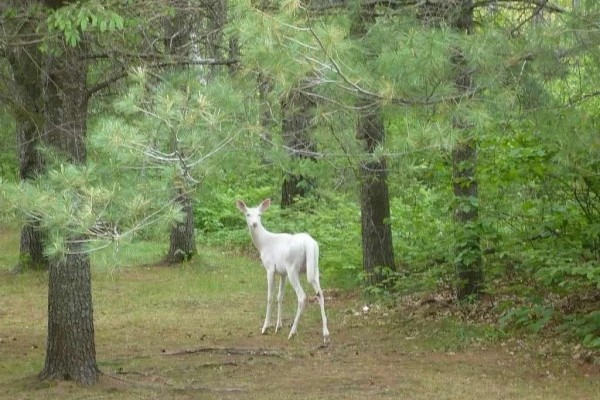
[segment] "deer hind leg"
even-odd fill
[[[276,334],[281,327],[282,329],[282,305],[284,297],[286,280],[287,280],[287,276],[285,275],[281,275],[280,277],[278,293],[277,300],[278,304],[277,305],[277,321],[275,329]]]
[[[296,334],[298,322],[304,308],[306,299],[306,295],[300,283],[299,277],[297,273],[288,273],[289,281],[297,295],[298,302],[296,315],[291,329],[288,338],[289,339]]]
[[[268,331],[267,330],[271,324],[271,309],[273,293],[273,289],[275,270],[267,270],[267,297],[266,314],[264,324],[261,332],[264,334]]]
[[[327,325],[327,319],[325,311],[324,302],[324,296],[319,283],[318,279],[315,279],[311,284],[316,293],[320,308],[321,312],[323,327],[323,335],[324,343],[328,344],[329,340],[329,333]]]

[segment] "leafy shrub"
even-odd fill
[[[552,307],[543,305],[532,305],[512,308],[503,314],[499,320],[500,326],[502,330],[512,327],[519,329],[526,329],[534,333],[539,333],[552,319],[554,315],[554,310]]]
[[[564,323],[561,328],[565,331],[579,338],[584,346],[593,349],[600,350],[600,311],[595,310],[588,313],[579,314],[567,316]]]

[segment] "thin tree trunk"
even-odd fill
[[[476,143],[472,138],[456,144],[452,152],[453,182],[453,190],[457,205],[454,211],[455,222],[460,225],[455,249],[456,257],[455,266],[458,280],[457,291],[457,297],[462,300],[479,295],[483,288],[484,279],[482,265],[482,256],[479,233],[477,229],[478,215],[478,207],[476,201],[478,194],[478,187],[475,175],[475,169],[477,157],[477,150]]]
[[[257,80],[258,90],[260,106],[259,105],[260,112],[259,119],[262,130],[261,137],[265,149],[271,148],[272,137],[271,130],[276,124],[273,114],[273,110],[269,102],[269,96],[274,88],[270,78],[261,71],[258,75]]]
[[[222,59],[224,54],[226,53],[225,49],[227,48],[224,44],[224,31],[227,21],[227,0],[214,0],[207,4],[207,14],[206,49],[207,53],[214,59]],[[209,80],[214,79],[222,67],[215,65],[210,68]]]
[[[175,265],[192,259],[197,252],[195,230],[193,200],[183,181],[175,183],[173,188],[175,200],[180,206],[184,217],[182,221],[176,221],[171,229],[169,240],[170,244],[168,252],[163,262],[169,265]],[[194,18],[186,11],[188,0],[170,0],[175,8],[175,15],[165,20],[166,47],[169,54],[178,56],[190,54],[194,50],[190,45],[194,24],[198,24],[199,18]],[[170,151],[180,152],[176,138],[172,139]]]
[[[478,186],[476,178],[477,154],[477,143],[470,132],[471,127],[469,122],[458,116],[453,120],[453,126],[462,132],[463,139],[457,143],[452,152],[453,186],[456,207],[454,211],[454,218],[458,225],[455,264],[458,279],[457,296],[460,301],[480,294],[484,286],[483,263],[478,225]],[[473,73],[470,68],[461,49],[456,48],[452,60],[455,76],[454,83],[459,92],[468,97],[473,87]],[[472,0],[453,0],[454,4],[452,24],[453,28],[466,34],[470,34],[473,27]]]
[[[168,253],[165,259],[165,263],[170,264],[179,264],[185,261],[189,261],[197,252],[196,248],[192,198],[185,192],[179,188],[176,201],[181,207],[184,214],[184,220],[181,222],[176,222],[171,230],[170,237],[170,245]]]
[[[363,267],[368,284],[375,285],[385,283],[385,274],[382,268],[388,268],[395,271],[394,255],[390,219],[390,213],[389,194],[387,180],[387,164],[385,158],[381,157],[374,160],[360,162],[360,184],[361,224],[363,259]],[[357,139],[362,142],[367,153],[372,154],[377,146],[383,143],[385,136],[383,119],[379,110],[366,106],[363,112],[359,112],[356,130]]]
[[[31,221],[22,226],[20,234],[20,251],[17,265],[15,267],[15,272],[20,272],[26,270],[33,270],[44,271],[48,269],[50,263],[44,253],[44,244],[45,236],[43,232],[39,227],[39,223],[36,221]]]
[[[43,168],[41,156],[37,149],[41,142],[41,131],[43,123],[42,107],[43,90],[41,77],[42,73],[42,56],[37,43],[33,42],[32,44],[24,44],[8,49],[6,55],[12,70],[14,81],[16,85],[13,95],[15,102],[13,107],[16,124],[16,132],[18,148],[19,170],[19,176],[21,180],[32,179],[42,172]],[[14,270],[46,270],[48,266],[48,261],[44,254],[43,242],[44,238],[43,234],[38,228],[38,224],[32,220],[22,227],[21,231],[19,261]],[[18,25],[15,35],[35,35],[35,24],[31,21]]]
[[[283,142],[287,149],[292,160],[297,160],[306,159],[315,160],[316,144],[312,139],[310,134],[313,128],[313,123],[315,104],[307,92],[311,90],[309,78],[301,80],[295,88],[281,101],[282,119],[282,132]],[[314,180],[297,173],[289,172],[285,176],[282,185],[281,207],[285,208],[294,204],[296,198],[306,196],[314,184]]]
[[[454,128],[461,133],[461,138],[452,150],[452,186],[455,199],[454,218],[456,225],[455,265],[457,280],[457,296],[459,300],[478,296],[482,290],[484,285],[483,264],[478,226],[478,212],[476,170],[477,160],[477,141],[472,137],[470,122],[461,116],[455,116],[452,122]],[[455,31],[468,35],[473,30],[473,0],[445,0],[447,1],[424,2],[419,5],[418,16],[423,24],[435,28],[442,26],[451,26]],[[454,48],[451,60],[453,65],[454,85],[465,101],[472,95],[474,77],[463,52],[460,48]]]

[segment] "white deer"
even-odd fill
[[[329,334],[324,305],[324,296],[320,287],[318,263],[319,253],[318,243],[309,235],[305,233],[294,234],[280,233],[271,233],[264,228],[261,222],[261,214],[267,210],[271,203],[270,199],[265,199],[258,207],[250,208],[241,200],[236,201],[237,208],[245,215],[247,223],[254,245],[260,253],[261,260],[267,272],[267,304],[265,321],[262,330],[263,335],[271,325],[271,309],[275,274],[280,275],[279,288],[277,299],[277,322],[275,328],[276,333],[282,326],[281,311],[286,281],[288,278],[298,298],[297,310],[294,321],[289,334],[288,339],[296,334],[298,322],[305,305],[306,295],[300,283],[300,273],[306,273],[308,281],[314,289],[320,306],[323,326],[323,339],[326,344],[329,340]]]

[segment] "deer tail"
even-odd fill
[[[316,241],[310,241],[306,247],[306,267],[307,279],[309,283],[318,282],[319,278],[318,259],[319,261],[319,247]]]

